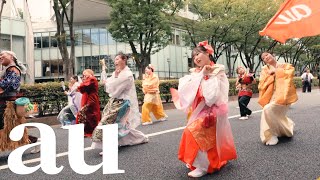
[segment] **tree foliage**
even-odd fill
[[[182,0],[163,0],[159,1],[151,0],[106,0],[112,8],[111,15],[111,22],[108,28],[111,33],[113,38],[117,41],[127,43],[130,45],[134,59],[139,70],[139,78],[141,78],[145,68],[150,62],[150,55],[156,52],[167,46],[170,41],[172,32],[171,25],[171,20],[176,12],[182,5]]]
[[[191,0],[191,4],[194,10],[200,17],[193,27],[189,24],[185,22],[185,26],[188,32],[189,41],[192,46],[196,46],[196,42],[208,39],[210,43],[214,46],[215,52],[215,58],[217,59],[224,53],[227,59],[227,63],[229,71],[233,71],[234,67],[234,58],[239,57],[245,67],[255,71],[260,64],[255,62],[255,57],[263,51],[270,49],[276,44],[273,40],[259,36],[258,32],[263,29],[269,20],[274,14],[279,6],[280,0],[266,3],[262,0]],[[230,46],[235,47],[238,51],[231,53],[230,51]]]

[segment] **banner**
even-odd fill
[[[277,13],[271,19],[263,30],[258,33],[262,36],[268,36],[284,44],[286,40],[290,38],[299,38],[308,36],[312,36],[320,34],[320,29],[319,25],[320,21],[320,0],[286,0],[281,6]]]

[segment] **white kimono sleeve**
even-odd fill
[[[112,77],[108,78],[105,85],[106,87],[106,92],[109,93],[110,98],[111,97],[118,98],[122,95],[124,91],[130,88],[133,81],[133,78],[128,76],[115,78],[113,75]]]
[[[205,99],[205,101],[206,105],[210,107],[214,104],[218,105],[222,104],[227,103],[228,99],[229,83],[227,78],[223,71],[221,72],[216,75],[212,76],[207,80],[202,81],[201,86],[202,84],[202,93]]]
[[[178,91],[181,107],[183,110],[187,110],[190,105],[192,104],[194,100],[201,82],[203,78],[203,73],[201,72],[197,73],[194,73],[190,75],[187,75],[179,79],[179,82]]]

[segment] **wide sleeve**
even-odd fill
[[[67,93],[68,96],[74,96],[77,91],[77,90],[80,85],[77,81]]]
[[[18,70],[16,70],[13,68],[9,69],[11,70],[7,70],[7,72],[4,78],[0,80],[0,87],[5,91],[9,91],[16,90],[20,87],[21,77],[18,73]]]
[[[93,78],[91,78],[87,80],[82,82],[80,86],[79,85],[78,89],[82,94],[86,92],[90,92],[93,88],[94,90],[95,84],[95,79]]]
[[[203,79],[203,73],[202,71],[198,73],[192,73],[191,75],[187,75],[179,79],[178,93],[180,101],[181,107],[182,109],[187,110],[189,106],[193,103],[194,100],[199,87],[202,79]]]
[[[132,76],[120,76],[117,78],[116,78],[113,76],[112,76],[106,80],[105,88],[106,86],[106,92],[110,94],[108,95],[111,97],[118,98],[123,92],[131,87],[131,85],[133,82],[134,81]]]
[[[155,76],[151,78],[147,78],[143,81],[142,85],[144,94],[145,93],[155,93],[159,92],[159,78],[156,76]]]
[[[210,77],[209,79],[202,81],[201,85],[202,89],[202,93],[205,100],[206,105],[210,107],[214,104],[218,105],[227,103],[228,99],[229,83],[227,78],[224,72],[222,72],[224,71],[220,72],[216,75]]]
[[[276,71],[276,77],[279,78],[293,78],[294,76],[294,70],[295,72],[294,67],[290,64],[285,64],[285,68],[277,68]]]
[[[270,75],[267,73],[267,69],[265,66],[262,70],[260,75],[258,87],[259,91],[267,89],[269,85],[273,83],[275,78],[275,76],[274,75]]]
[[[285,64],[284,68],[277,68],[276,75],[276,86],[277,88],[275,97],[275,103],[277,104],[284,105],[288,105],[293,103],[297,101],[298,99],[297,92],[296,94],[296,89],[294,83],[294,67],[290,64]]]

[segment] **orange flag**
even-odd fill
[[[280,42],[284,44],[286,40],[290,38],[299,38],[308,36],[312,36],[320,34],[320,29],[319,25],[320,21],[320,0],[286,0],[281,6],[277,13],[270,20],[266,26],[263,30],[258,33],[262,36],[267,35]]]

